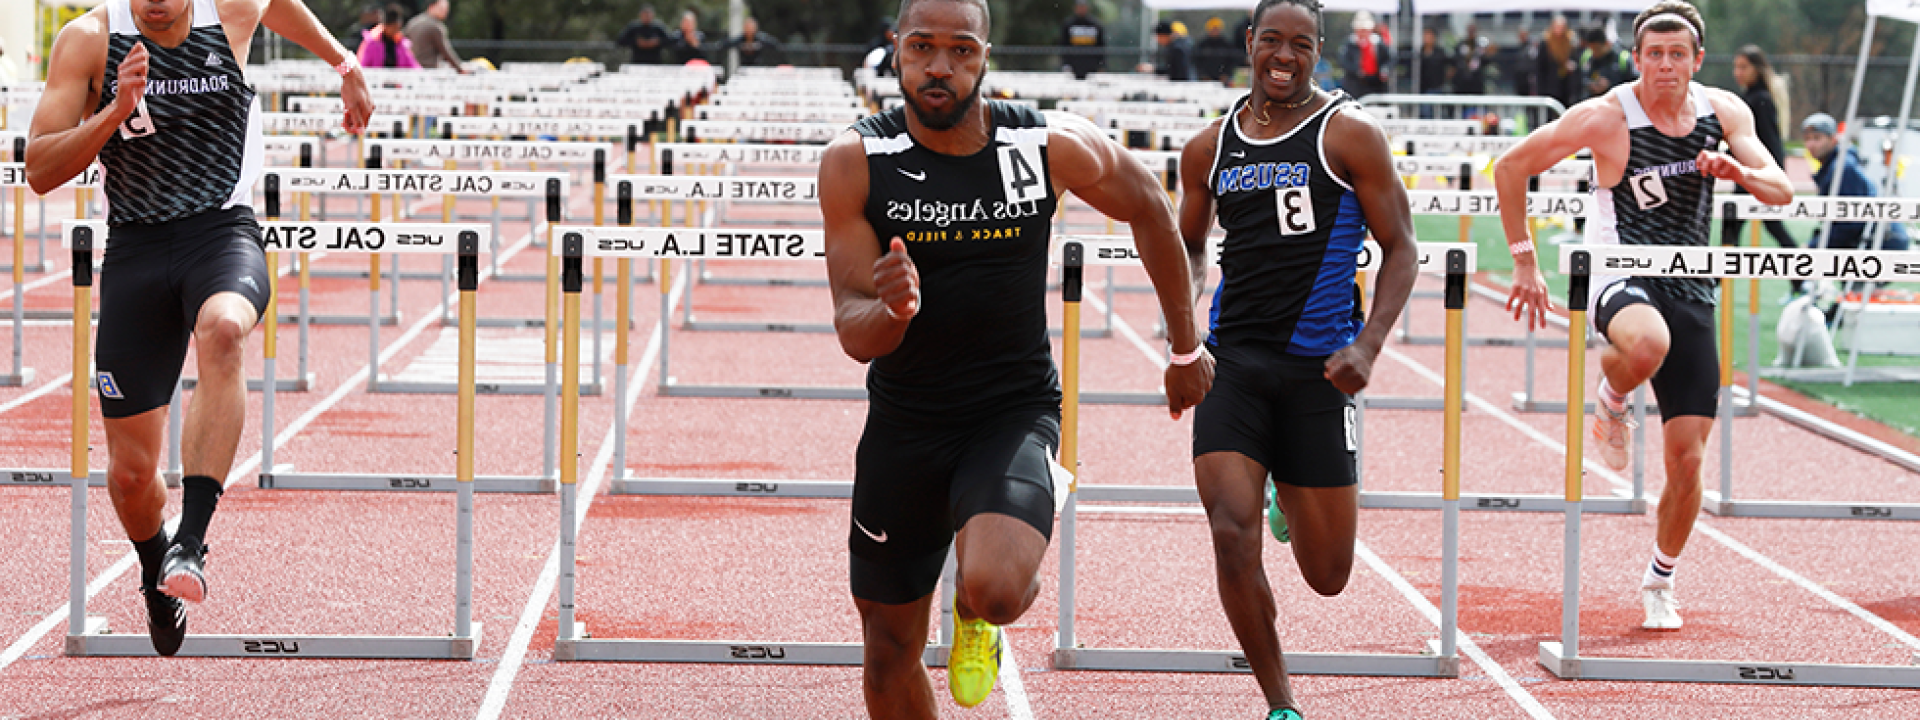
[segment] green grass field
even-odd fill
[[[1920,436],[1920,383],[1857,383],[1850,388],[1834,383],[1781,382],[1785,386],[1822,401],[1888,425],[1910,435]],[[1512,267],[1497,217],[1477,217],[1470,227],[1471,240],[1478,245],[1479,268],[1492,273],[1504,284]],[[1760,363],[1764,369],[1778,353],[1774,333],[1782,308],[1781,298],[1790,290],[1785,280],[1763,280],[1759,299]],[[1539,256],[1557,305],[1564,309],[1568,277],[1558,272],[1558,252],[1552,241],[1557,234],[1570,231],[1551,226],[1545,230]],[[1748,365],[1748,280],[1735,283],[1734,332],[1735,363],[1743,371]],[[1441,242],[1461,240],[1458,219],[1441,216],[1415,216],[1415,227],[1420,241]],[[1920,365],[1920,358],[1861,355],[1859,367]],[[1801,244],[1817,229],[1817,222],[1788,222],[1788,229]],[[1771,238],[1762,233],[1761,240],[1765,247],[1773,247]],[[1908,284],[1894,286],[1919,291],[1920,287]],[[1839,351],[1843,363],[1848,358],[1844,347]],[[1569,242],[1578,237],[1566,235]]]

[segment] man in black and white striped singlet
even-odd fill
[[[347,129],[358,133],[373,110],[364,79],[352,58],[299,0],[109,0],[63,27],[52,49],[45,90],[32,121],[26,164],[31,187],[44,194],[62,185],[98,158],[104,169],[109,228],[103,265],[95,377],[109,449],[108,482],[114,508],[138,553],[153,645],[162,656],[177,653],[186,631],[183,600],[197,602],[206,597],[203,539],[246,422],[243,343],[266,307],[270,285],[259,228],[250,207],[252,186],[261,167],[260,107],[244,71],[252,34],[263,23],[329,62],[342,74]],[[198,382],[182,434],[183,496],[180,524],[171,538],[162,526],[166,494],[158,470],[168,406],[191,339],[197,348]]]
[[[1792,199],[1791,184],[1755,133],[1755,120],[1740,97],[1691,82],[1703,61],[1704,24],[1697,10],[1686,2],[1667,0],[1640,12],[1634,25],[1640,79],[1573,107],[1559,120],[1538,129],[1501,159],[1495,170],[1504,226],[1515,261],[1515,281],[1508,305],[1517,318],[1527,315],[1530,326],[1543,325],[1549,299],[1528,232],[1523,200],[1528,178],[1582,148],[1592,148],[1597,214],[1587,223],[1585,243],[1707,246],[1712,189],[1716,179],[1734,181],[1765,203],[1780,205]],[[1713,317],[1715,280],[1595,275],[1591,287],[1594,326],[1610,343],[1603,351],[1592,444],[1614,470],[1625,468],[1631,426],[1625,418],[1625,395],[1649,380],[1663,420],[1666,480],[1659,502],[1655,553],[1642,578],[1641,595],[1648,629],[1673,630],[1682,627],[1673,593],[1674,569],[1701,507],[1703,454],[1714,422],[1719,381]]]

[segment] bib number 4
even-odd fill
[[[1006,198],[1009,203],[1026,203],[1044,200],[1048,195],[1044,165],[1038,144],[1012,144],[999,147],[998,154],[1000,173]]]

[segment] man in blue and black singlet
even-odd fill
[[[372,110],[364,78],[350,56],[299,0],[109,0],[63,27],[52,49],[46,88],[33,118],[25,162],[35,192],[49,193],[99,159],[105,171],[109,229],[103,263],[94,383],[100,399],[109,452],[108,485],[113,505],[139,556],[152,645],[162,656],[177,652],[185,634],[185,601],[199,602],[207,595],[203,541],[246,422],[243,343],[267,305],[270,282],[259,227],[250,208],[251,188],[261,166],[260,106],[244,72],[252,35],[261,23],[335,65],[342,75],[347,129],[358,133]],[[166,494],[158,469],[168,405],[191,339],[198,353],[198,381],[182,434],[183,496],[180,524],[171,538],[162,526]]]
[[[1018,619],[1033,601],[1056,510],[1061,391],[1050,353],[1046,317],[1049,223],[1062,191],[1071,191],[1113,219],[1129,223],[1167,320],[1175,360],[1164,375],[1170,410],[1176,417],[1204,397],[1212,380],[1212,359],[1200,345],[1187,279],[1187,266],[1164,193],[1146,167],[1084,119],[979,98],[989,49],[986,0],[904,0],[900,9],[895,60],[906,107],[865,118],[828,146],[819,175],[836,330],[845,353],[867,364],[870,408],[857,453],[849,537],[851,589],[863,623],[865,698],[875,718],[933,718],[938,714],[923,657],[935,587],[951,545],[958,567],[955,597],[956,634],[948,668],[949,691],[961,705],[975,706],[989,695],[998,671],[1002,637],[998,627]]]
[[[1213,298],[1208,346],[1217,357],[1217,382],[1195,412],[1192,449],[1197,487],[1210,520],[1222,604],[1274,720],[1298,719],[1301,714],[1289,682],[1275,624],[1275,602],[1261,562],[1263,490],[1272,475],[1274,535],[1290,542],[1304,578],[1317,593],[1330,596],[1343,591],[1352,567],[1358,512],[1354,394],[1367,386],[1375,358],[1410,294],[1417,264],[1409,206],[1380,126],[1343,92],[1321,92],[1312,76],[1322,43],[1318,0],[1261,0],[1245,39],[1251,64],[1250,92],[1226,115],[1196,135],[1182,150],[1179,224],[1194,267],[1194,293],[1204,288],[1207,237],[1216,220],[1227,233],[1219,256],[1222,278]],[[1358,255],[1370,230],[1383,250],[1372,314],[1362,323],[1356,274]]]
[[[1572,107],[1563,117],[1538,129],[1499,160],[1495,171],[1503,224],[1514,259],[1514,283],[1508,303],[1516,319],[1525,316],[1530,327],[1542,327],[1550,301],[1527,225],[1524,198],[1528,178],[1583,148],[1592,149],[1596,214],[1586,225],[1585,242],[1603,244],[1707,246],[1714,179],[1734,181],[1765,203],[1777,205],[1791,201],[1792,186],[1756,133],[1754,116],[1737,95],[1691,82],[1703,62],[1704,22],[1692,4],[1668,0],[1640,12],[1633,24],[1640,78]],[[1625,397],[1643,382],[1650,382],[1662,419],[1666,480],[1657,509],[1656,551],[1642,576],[1640,593],[1647,629],[1676,630],[1682,625],[1674,595],[1674,571],[1701,506],[1703,457],[1716,414],[1719,374],[1713,315],[1717,282],[1711,279],[1593,276],[1591,284],[1593,325],[1605,339],[1591,444],[1612,469],[1626,468],[1631,425],[1626,418]]]

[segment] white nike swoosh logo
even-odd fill
[[[1245,151],[1233,151],[1229,153],[1229,157],[1238,158],[1245,158]]]
[[[866,528],[856,518],[854,521],[855,527],[876,543],[885,543],[887,540],[887,533],[883,531],[877,535]]]
[[[923,182],[926,177],[926,171],[920,171],[918,174],[909,172],[903,168],[896,168],[903,175],[918,182]]]

